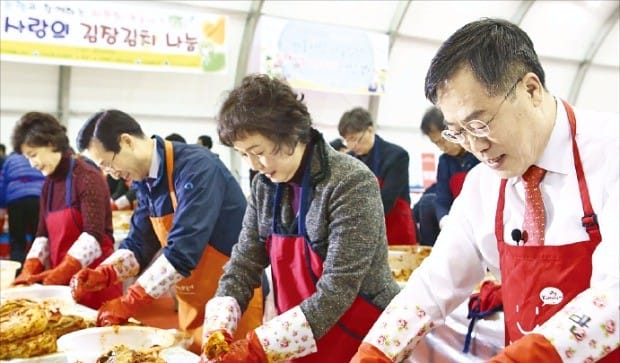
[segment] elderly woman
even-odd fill
[[[30,112],[23,115],[16,125],[12,137],[13,146],[16,152],[23,154],[34,168],[38,169],[46,178],[41,195],[39,221],[35,240],[27,256],[21,274],[15,279],[14,284],[27,284],[38,282],[49,285],[68,285],[72,276],[85,266],[95,267],[113,252],[112,216],[109,201],[109,191],[101,171],[82,160],[74,157],[71,151],[65,129],[52,115],[38,112]],[[93,308],[98,308],[103,302],[121,295],[123,286],[115,284],[101,291],[85,294],[78,302]],[[50,266],[45,272],[45,266]]]
[[[312,128],[310,115],[302,99],[286,83],[263,75],[250,75],[229,94],[220,111],[218,131],[222,143],[235,149],[260,174],[253,180],[252,191],[239,240],[220,280],[216,296],[207,303],[204,328],[203,359],[220,362],[258,362],[305,361],[345,362],[351,358],[365,334],[391,298],[398,293],[399,287],[392,277],[387,261],[387,244],[379,186],[372,172],[359,161],[331,148],[318,131]],[[216,347],[230,343],[236,321],[251,297],[252,289],[260,285],[262,272],[270,264],[277,316],[248,334],[245,339],[231,343],[228,352],[218,354]]]

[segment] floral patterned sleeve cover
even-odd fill
[[[268,362],[272,363],[283,362],[292,359],[302,357],[317,351],[316,342],[309,324],[299,306],[297,306],[274,318],[254,330],[266,355]]]
[[[620,309],[609,309],[611,303],[618,300],[618,289],[596,289],[592,288],[584,291],[570,302],[561,310],[533,332],[545,336],[552,344],[564,362],[595,362],[620,347],[620,336],[618,332],[618,323],[620,319]],[[589,322],[602,322],[599,324],[594,324]]]
[[[162,255],[137,279],[137,284],[143,287],[145,292],[150,296],[154,298],[158,298],[164,295],[172,286],[183,278],[181,274],[177,272],[175,268],[174,268],[164,255]]]

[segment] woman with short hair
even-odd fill
[[[71,150],[65,129],[53,115],[39,112],[30,112],[23,115],[15,126],[12,137],[12,141],[15,151],[24,155],[33,167],[41,171],[46,177],[40,200],[39,222],[35,239],[27,255],[22,271],[13,283],[16,285],[40,282],[46,285],[68,285],[72,276],[85,266],[95,267],[113,252],[114,245],[109,191],[101,171],[74,156]],[[85,294],[78,303],[97,309],[103,302],[122,295],[122,284],[115,284],[102,291]]]
[[[223,274],[215,297],[207,303],[203,333],[203,350],[207,359],[215,359],[219,362],[320,362],[346,362],[352,357],[365,333],[399,289],[391,274],[387,261],[387,244],[379,186],[372,172],[356,159],[332,149],[317,130],[312,127],[311,117],[303,101],[285,82],[262,75],[250,75],[229,94],[219,113],[218,132],[222,144],[233,147],[260,174],[252,181],[252,192],[244,218],[241,234]],[[224,340],[230,343],[241,308],[247,304],[254,288],[260,285],[262,270],[270,264],[277,316],[250,332],[245,339],[231,343],[228,353],[218,354],[214,351]]]

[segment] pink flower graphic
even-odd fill
[[[609,334],[613,334],[616,330],[616,325],[614,320],[608,320],[605,324],[605,331]]]
[[[404,319],[399,319],[398,322],[398,328],[403,329],[407,328],[408,324],[408,322]]]
[[[607,302],[605,297],[603,296],[598,296],[593,299],[593,305],[599,308],[603,308],[606,306]]]

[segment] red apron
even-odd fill
[[[413,217],[412,215],[410,203],[398,196],[393,207],[385,216],[387,239],[389,245],[416,245],[417,241]],[[380,168],[379,153],[379,146],[377,142],[375,142],[373,150],[373,166],[372,171],[376,176],[380,186],[382,189],[385,182],[378,176]]]
[[[449,182],[449,188],[453,199],[456,199],[460,193],[462,189],[464,182],[468,172],[464,171],[462,172],[458,172],[454,174],[453,175],[450,179]]]
[[[310,166],[312,157],[310,157],[306,165],[302,186],[299,211],[297,220],[298,228],[298,234],[279,234],[275,232],[282,230],[279,219],[283,188],[281,184],[277,184],[274,199],[273,218],[271,235],[267,238],[266,247],[270,256],[275,305],[279,315],[297,306],[304,300],[316,292],[316,284],[322,274],[323,261],[319,255],[311,249],[310,245],[306,238],[305,217],[310,201]],[[321,338],[317,340],[317,352],[307,356],[289,361],[306,363],[319,362],[348,362],[356,352],[364,337],[378,318],[382,310],[358,295],[351,306],[334,326]]]
[[[214,296],[218,286],[219,279],[223,272],[223,266],[230,258],[208,244],[202,255],[198,264],[191,272],[190,276],[184,278],[175,284],[175,290],[178,301],[178,313],[179,329],[191,333],[193,337],[193,343],[189,348],[193,353],[201,354],[202,328],[204,320],[205,304]],[[262,299],[262,288],[254,289],[254,295],[238,324],[234,339],[244,338],[245,334],[261,325],[263,312]],[[151,222],[162,248],[166,246],[168,234],[173,225],[174,213],[158,217],[150,217]],[[171,142],[164,140],[166,173],[170,196],[175,212],[178,205],[172,177],[174,165],[173,146]]]
[[[495,224],[495,231],[500,257],[500,263],[505,326],[505,339],[507,345],[533,330],[536,326],[544,323],[561,309],[577,295],[589,287],[592,270],[592,253],[601,240],[600,232],[591,203],[584,173],[575,138],[576,122],[572,109],[568,103],[563,102],[567,112],[572,136],[574,163],[578,181],[584,214],[582,221],[590,240],[558,246],[515,246],[505,243],[503,239],[504,234],[503,215],[505,200],[506,178],[501,181]],[[618,362],[618,349],[599,362]],[[543,303],[541,295],[554,304]]]
[[[50,268],[54,268],[62,262],[68,251],[83,231],[83,222],[81,212],[76,208],[71,205],[72,195],[72,175],[75,161],[71,156],[70,161],[70,167],[66,177],[66,195],[65,193],[66,204],[64,208],[52,211],[51,208],[51,203],[53,199],[54,186],[53,181],[50,183],[45,218],[46,227],[48,232],[48,241],[50,249]],[[104,302],[122,296],[122,284],[119,283],[100,291],[84,293],[84,296],[78,303],[85,305],[94,309],[98,309]],[[100,246],[102,251],[102,255],[90,264],[88,268],[94,268],[114,252],[113,241],[111,237],[105,234]]]

